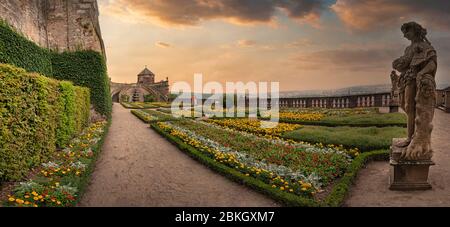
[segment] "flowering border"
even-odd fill
[[[274,188],[270,185],[260,180],[242,173],[215,160],[209,157],[194,147],[184,142],[180,139],[172,135],[164,130],[154,123],[150,125],[154,130],[164,137],[170,142],[175,145],[181,150],[186,152],[188,155],[204,164],[209,167],[209,168],[218,172],[234,181],[245,185],[250,187],[279,201],[288,206],[299,206],[316,207],[320,205],[318,202],[310,198],[305,197],[282,191],[278,189]]]
[[[308,207],[317,207],[322,206],[326,207],[330,206],[335,207],[342,206],[350,188],[360,169],[364,167],[366,163],[372,160],[387,160],[389,156],[389,152],[385,150],[381,150],[364,153],[353,160],[343,177],[336,182],[331,191],[325,199],[321,201],[317,201],[311,198],[281,191],[262,181],[253,177],[244,174],[209,157],[199,150],[167,132],[156,123],[152,123],[151,128],[167,139],[170,142],[175,145],[181,150],[187,153],[188,155],[204,164],[211,169],[216,171],[234,181],[254,189],[278,201],[287,206]]]
[[[78,139],[85,135],[91,143],[89,147],[82,143],[82,150],[76,151],[72,151],[72,145],[68,148],[55,154],[55,160],[42,164],[42,168],[37,174],[26,181],[20,183],[14,187],[14,195],[10,195],[4,205],[9,207],[14,206],[36,207],[40,206],[53,207],[69,207],[76,206],[83,196],[95,168],[97,159],[109,130],[111,124],[111,120],[93,124],[85,130],[85,132],[73,140],[71,144],[79,144],[82,140]],[[65,158],[69,160],[75,159],[71,165],[65,165],[57,164],[61,162],[60,158]],[[71,176],[71,182],[60,183],[58,179],[65,176]],[[99,124],[102,126],[93,130],[98,132],[97,137],[91,139],[92,128]],[[50,177],[45,185],[34,180],[40,179]],[[89,159],[88,164],[84,164],[79,161],[79,158]],[[31,203],[28,201],[35,201],[35,203]],[[72,187],[73,182],[76,187]],[[16,191],[21,189],[21,193]],[[20,197],[16,196],[20,193]]]

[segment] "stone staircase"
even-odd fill
[[[167,102],[169,101],[169,97],[166,95],[161,93],[161,92],[154,88],[150,86],[146,85],[144,85],[143,88],[150,92],[153,96],[154,95],[157,100],[161,102]]]

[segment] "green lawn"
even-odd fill
[[[317,143],[343,145],[347,148],[357,148],[363,151],[367,151],[381,149],[387,149],[391,146],[392,138],[406,137],[406,129],[401,127],[385,127],[381,128],[373,127],[335,127],[313,126],[304,126],[303,128],[290,132],[285,133],[282,137],[299,141],[303,141],[311,143]]]
[[[397,126],[402,127],[406,127],[406,115],[401,113],[388,113],[384,114],[376,113],[369,113],[367,114],[359,114],[343,115],[336,115],[326,116],[319,121],[299,121],[283,119],[280,119],[280,122],[291,123],[295,123],[307,125],[315,125],[335,127],[336,126],[342,126],[365,127],[369,127],[373,126],[378,127]]]

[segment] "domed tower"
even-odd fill
[[[145,68],[142,72],[138,74],[138,84],[154,84],[155,82],[155,74],[150,71],[146,66]]]

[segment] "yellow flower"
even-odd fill
[[[38,205],[34,204],[33,207],[38,207]]]
[[[23,197],[27,199],[31,197],[29,195],[25,195],[25,196]]]
[[[59,201],[56,202],[58,203],[56,204],[61,205],[61,202]]]
[[[280,190],[284,191],[286,189],[284,187],[280,187]]]
[[[38,195],[34,190],[31,194],[34,196],[37,196]]]
[[[37,197],[32,198],[36,201],[38,201],[40,199]]]
[[[26,201],[25,204],[26,205],[30,205],[30,202]]]
[[[11,197],[9,199],[10,202],[14,202],[15,200],[15,198]]]
[[[38,196],[39,199],[43,199],[43,196],[41,195]]]
[[[288,190],[291,192],[294,192],[294,190],[292,189]]]

